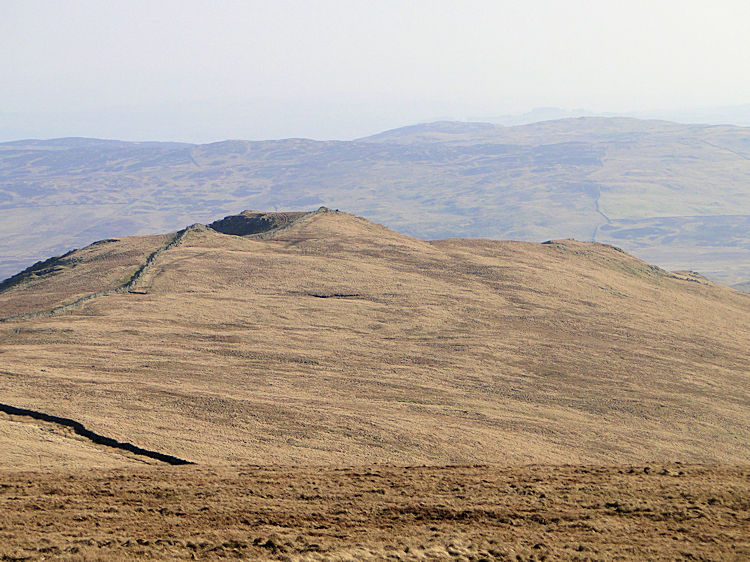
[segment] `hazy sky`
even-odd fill
[[[750,104],[750,0],[640,0],[396,1],[290,0],[234,1],[178,0],[64,1],[0,0],[0,140],[34,137],[80,136],[204,142],[228,138],[260,139],[297,136],[346,139],[425,120],[500,116],[546,106],[616,112]]]

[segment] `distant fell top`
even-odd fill
[[[242,208],[268,209],[329,207],[346,209],[418,238],[475,237],[536,241],[571,237],[614,244],[664,268],[694,270],[720,283],[745,287],[750,275],[750,128],[690,125],[622,118],[584,117],[507,128],[485,123],[441,122],[402,128],[352,142],[293,139],[266,141],[225,141],[203,145],[167,143],[129,143],[91,139],[59,139],[0,144],[0,279],[15,274],[37,260],[107,237],[170,231],[195,222],[207,223]]]
[[[509,126],[480,122],[463,122],[443,121],[413,125],[394,129],[359,139],[359,141],[372,142],[409,144],[414,143],[496,143],[537,142],[542,138],[547,142],[563,142],[582,138],[613,139],[634,134],[672,134],[678,132],[686,133],[704,129],[739,129],[739,127],[712,125],[688,125],[659,120],[646,120],[624,117],[576,117],[537,122],[529,124]]]

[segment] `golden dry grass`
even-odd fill
[[[231,236],[204,229],[191,229],[179,245],[161,254],[135,288],[145,294],[114,294],[92,300],[67,313],[47,318],[0,323],[0,392],[4,402],[76,419],[96,432],[201,463],[247,462],[269,464],[619,463],[644,461],[745,462],[749,457],[750,295],[659,270],[606,245],[569,241],[541,244],[479,240],[420,241],[341,212],[318,212],[265,239]],[[98,265],[96,245],[75,269],[49,279],[56,287]],[[118,246],[146,254],[157,239],[125,238]],[[45,280],[19,290],[45,298]],[[20,305],[0,301],[0,317]],[[111,275],[99,283],[104,289],[112,283]]]
[[[41,469],[52,467],[74,471],[93,466],[100,467],[121,467],[142,465],[148,459],[114,451],[110,448],[99,446],[65,428],[61,428],[55,424],[39,423],[22,416],[11,416],[0,412],[0,447],[2,451],[1,470],[14,470],[34,468]],[[157,460],[152,463],[160,464]]]
[[[746,560],[750,555],[750,468],[651,463],[632,466],[532,466],[508,468],[481,466],[438,467],[294,468],[243,466],[121,469],[0,473],[0,560],[46,559],[93,560],[168,559],[391,560],[647,560]]]
[[[0,318],[23,314],[42,312],[69,303],[83,296],[109,289],[113,289],[127,281],[146,260],[149,255],[167,243],[171,237],[167,234],[106,240],[73,252],[62,257],[49,267],[55,271],[42,276],[31,275],[21,283],[12,286],[0,294]]]

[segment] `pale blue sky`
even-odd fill
[[[0,140],[34,137],[78,136],[203,142],[228,138],[260,139],[297,136],[348,139],[415,122],[445,118],[462,119],[522,112],[541,106],[583,108],[600,112],[629,112],[750,104],[750,40],[747,35],[750,5],[746,0],[514,1],[365,1],[321,0],[208,1],[1,0],[0,5]]]

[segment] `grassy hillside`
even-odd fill
[[[0,293],[0,388],[4,403],[76,420],[96,433],[199,463],[247,462],[261,464],[629,463],[646,460],[745,462],[750,454],[748,375],[750,363],[750,295],[717,286],[692,273],[669,273],[604,244],[563,240],[543,244],[460,239],[430,242],[408,237],[349,214],[322,210],[300,215],[248,213],[214,225],[228,231],[245,219],[256,234],[241,237],[198,225],[170,236],[124,238],[71,253],[66,260],[77,265],[21,278]],[[45,445],[19,415],[0,417],[0,459],[9,466],[23,466],[36,456],[71,467],[97,463],[95,455],[74,436],[69,438],[70,456],[61,444],[67,436],[55,433],[55,447]],[[139,461],[113,450],[124,465]],[[85,290],[101,296],[86,299]],[[258,223],[273,230],[258,232]]]
[[[612,243],[668,269],[692,269],[727,285],[750,281],[750,131],[742,127],[688,125],[617,118],[579,118],[506,128],[484,123],[437,123],[408,127],[352,142],[323,142],[300,139],[258,142],[228,141],[206,145],[65,139],[0,143],[0,277],[9,276],[38,260],[105,237],[170,231],[242,208],[313,208],[321,205],[346,209],[410,235],[429,240],[456,236],[537,241],[568,237]]]

